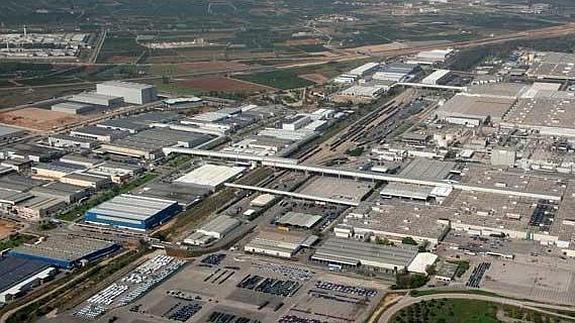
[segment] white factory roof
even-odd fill
[[[134,89],[145,89],[154,87],[153,85],[137,83],[128,82],[120,81],[108,81],[106,82],[101,83],[98,85],[111,86]]]
[[[202,101],[202,99],[198,97],[192,97],[188,98],[182,97],[184,98],[173,98],[164,100],[163,102],[169,105],[171,105],[181,103],[194,103]]]
[[[353,69],[346,74],[361,76],[368,71],[380,65],[376,62],[370,62]]]
[[[243,167],[234,167],[218,165],[207,164],[193,170],[187,174],[175,180],[175,182],[180,183],[214,187],[218,186],[242,173],[246,169]]]
[[[407,268],[409,272],[416,273],[427,274],[426,269],[434,264],[438,258],[438,256],[432,253],[428,252],[421,252],[423,253],[418,253],[411,263],[409,264],[408,268]]]
[[[290,211],[281,217],[276,221],[278,224],[282,224],[301,227],[310,228],[319,221],[323,217],[320,215],[315,215]]]
[[[264,206],[271,202],[275,199],[275,196],[271,194],[269,194],[265,193],[267,194],[262,194],[253,199],[250,203],[251,205],[258,206]]]
[[[421,83],[426,84],[434,84],[442,78],[449,74],[450,72],[450,70],[442,69],[438,69],[422,80]]]
[[[79,99],[81,100],[87,98],[93,99],[110,100],[114,100],[122,97],[120,97],[108,95],[95,92],[84,92],[73,96],[68,100],[73,102],[78,100]]]

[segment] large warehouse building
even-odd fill
[[[111,81],[97,84],[97,93],[106,95],[122,97],[126,103],[139,104],[145,104],[158,100],[156,87],[152,85],[117,81]]]
[[[20,246],[10,251],[10,256],[21,259],[38,261],[61,268],[67,269],[71,269],[82,265],[86,262],[93,261],[117,251],[120,247],[117,243],[96,239],[71,235],[53,235],[40,243]]]
[[[364,267],[376,271],[394,273],[408,267],[415,258],[418,252],[417,248],[390,246],[364,242],[352,239],[334,238],[329,238],[324,244],[318,247],[311,259],[318,262],[342,267],[353,268]]]
[[[7,303],[22,295],[31,289],[52,278],[57,270],[43,262],[35,260],[30,260],[8,256],[9,257],[0,257],[0,303]]]
[[[84,218],[88,222],[101,225],[107,225],[120,228],[124,228],[141,231],[145,231],[163,223],[181,211],[182,207],[175,201],[126,194],[122,194],[87,211]]]
[[[246,169],[243,167],[235,167],[207,164],[193,170],[185,175],[175,180],[176,183],[196,186],[209,189],[213,191],[226,182],[238,177]]]

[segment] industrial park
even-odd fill
[[[273,59],[260,50],[258,64],[235,55],[257,53],[253,43],[230,42],[225,34],[207,37],[181,22],[160,30],[141,15],[129,15],[135,32],[126,37],[124,22],[107,20],[96,14],[97,6],[34,10],[33,17],[60,15],[61,27],[45,28],[41,23],[1,25],[0,69],[5,66],[6,81],[0,81],[0,99],[8,105],[0,110],[0,322],[80,323],[89,322],[339,323],[344,322],[575,322],[575,54],[556,44],[575,34],[571,21],[557,4],[443,1],[401,1],[385,7],[368,1],[348,3],[326,0],[326,13],[319,14],[314,3],[303,27],[290,28],[290,45],[316,53],[310,56],[278,48]],[[485,35],[474,29],[444,38],[372,43],[366,32],[375,16],[390,14],[397,21],[442,17],[452,8],[486,13],[492,10],[544,26]],[[243,14],[247,4],[208,1],[202,10],[216,19]],[[110,53],[110,41],[118,48],[135,34],[134,41],[145,50],[126,63],[127,51]],[[158,51],[174,51],[181,61],[158,61]],[[212,69],[199,66],[221,61],[234,67]],[[102,28],[68,26],[71,18]],[[211,50],[210,59],[189,62],[185,59],[204,55]],[[170,69],[185,67],[194,71],[179,74]],[[12,90],[26,98],[13,103]],[[113,7],[135,10],[119,0]],[[343,33],[347,28],[357,28],[353,37]],[[225,60],[215,53],[225,46]],[[49,96],[35,96],[49,89]]]

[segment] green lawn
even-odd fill
[[[29,235],[25,234],[17,234],[1,241],[0,242],[0,251],[10,248],[13,248],[21,245],[25,243],[33,240],[37,238],[34,236]]]

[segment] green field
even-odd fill
[[[531,310],[524,309],[513,306],[477,300],[447,299],[440,299],[420,302],[399,311],[391,320],[392,323],[412,323],[416,322],[435,323],[487,323],[510,322],[531,322],[535,323],[552,322],[566,322],[554,316],[544,314]]]
[[[236,76],[237,79],[268,86],[284,90],[299,88],[310,86],[314,84],[313,82],[298,77],[298,73],[297,70],[293,70],[281,70],[270,72],[260,73],[245,75]]]

